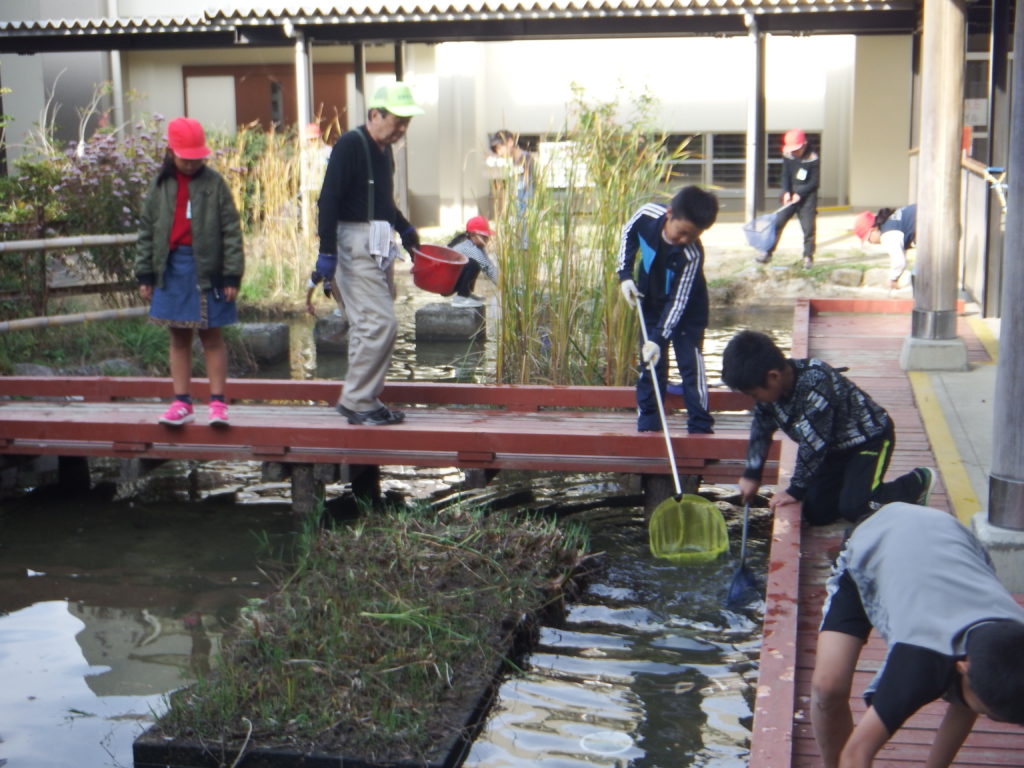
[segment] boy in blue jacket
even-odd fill
[[[668,205],[649,203],[637,210],[623,229],[617,269],[622,294],[632,308],[639,301],[649,341],[642,348],[643,364],[637,386],[638,431],[662,431],[654,389],[647,363],[654,362],[661,394],[665,393],[667,381],[667,347],[672,344],[682,381],[689,433],[712,433],[713,419],[708,410],[708,392],[702,350],[705,331],[708,324],[708,290],[703,272],[704,252],[699,236],[716,221],[719,205],[715,195],[697,186],[688,186],[679,190]],[[638,251],[641,259],[635,264]]]

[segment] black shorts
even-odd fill
[[[824,616],[819,631],[836,631],[866,640],[872,628],[859,595],[859,591],[848,572],[844,571],[829,592],[827,599],[827,612]]]

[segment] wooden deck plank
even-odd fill
[[[792,355],[821,357],[836,366],[850,365],[848,375],[889,411],[896,426],[896,450],[887,476],[893,477],[920,465],[934,465],[934,458],[907,376],[898,366],[899,351],[910,330],[910,313],[896,307],[845,301],[810,300],[797,307],[807,318],[798,317],[793,328],[806,328],[806,335],[794,336]],[[798,571],[799,611],[795,623],[794,695],[791,702],[792,719],[789,726],[768,734],[758,730],[756,713],[751,765],[760,768],[820,768],[820,755],[810,726],[808,710],[811,676],[825,580],[839,547],[844,526],[838,525],[815,529],[801,528],[799,538],[800,558],[790,566]],[[953,764],[962,768],[987,768],[991,766],[1019,766],[1024,748],[1024,730],[981,718]],[[944,711],[944,704],[932,703],[914,715],[877,757],[875,767],[903,768],[922,764]],[[851,705],[856,719],[866,710],[860,694],[885,657],[885,645],[874,635],[864,649],[855,675]],[[976,365],[991,362],[986,351],[968,323],[961,318],[957,330],[967,346],[969,360]],[[948,510],[948,498],[939,484],[930,504]],[[774,758],[787,751],[788,759],[754,760],[754,754],[771,754]],[[781,746],[766,750],[758,740],[774,738]],[[784,476],[790,470],[784,452],[779,473]],[[842,314],[866,311],[886,313],[882,315]],[[775,609],[770,595],[766,611]]]
[[[158,407],[148,396],[145,402],[125,398],[151,394],[170,385],[165,380],[88,377],[68,379],[13,377],[0,380],[0,393],[16,398],[0,401],[0,454],[108,455],[174,459],[181,458],[299,462],[439,466],[669,474],[662,434],[636,432],[632,388],[490,387],[472,385],[396,384],[392,394],[415,401],[404,423],[385,427],[352,426],[322,402],[338,393],[338,382],[242,381],[232,391],[246,399],[231,406],[231,427],[214,429],[206,425],[201,407],[195,423],[175,428],[155,423]],[[709,482],[735,482],[743,470],[750,413],[726,410],[718,412],[714,435],[687,435],[684,415],[671,414],[669,426],[678,467],[683,473],[703,475]],[[750,400],[719,392],[713,403],[722,409],[749,406]],[[766,472],[774,479],[779,448],[775,446]]]

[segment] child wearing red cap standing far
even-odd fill
[[[447,246],[468,257],[468,262],[463,268],[456,282],[452,303],[453,307],[478,307],[483,305],[482,299],[472,293],[481,270],[496,285],[498,278],[498,268],[489,257],[486,251],[488,241],[494,234],[484,216],[474,216],[467,221],[465,232],[459,234],[450,241]]]
[[[221,176],[204,164],[210,154],[200,122],[182,116],[168,123],[168,147],[161,170],[151,186],[144,203],[134,269],[143,299],[150,302],[150,321],[170,329],[169,361],[175,399],[159,419],[164,425],[179,426],[195,421],[190,389],[193,332],[197,331],[204,350],[210,392],[208,424],[226,427],[228,419],[225,391],[227,372],[227,353],[220,327],[237,322],[236,300],[244,270],[244,256],[239,215],[227,184]]]
[[[817,192],[820,184],[820,159],[818,154],[810,149],[805,132],[799,129],[793,129],[784,134],[782,153],[783,159],[781,184],[783,208],[778,212],[776,222],[776,238],[770,249],[756,257],[757,263],[766,264],[771,260],[785,226],[794,215],[798,216],[804,234],[803,247],[803,268],[808,269],[812,266],[816,247]]]

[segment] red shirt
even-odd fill
[[[180,245],[192,245],[191,218],[191,210],[189,200],[188,186],[192,177],[176,171],[176,176],[178,184],[174,217],[170,234],[169,250],[173,250]]]

